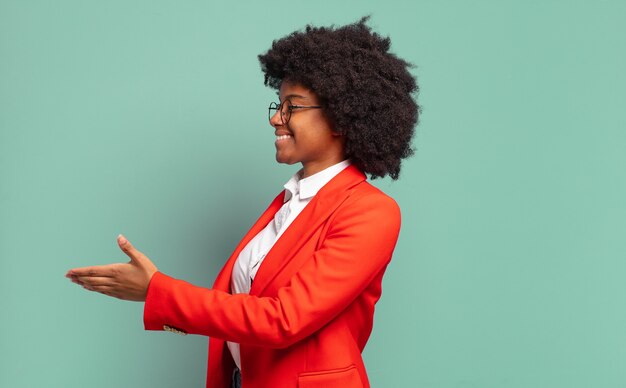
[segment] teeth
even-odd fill
[[[280,135],[282,136],[278,136],[277,135],[276,140],[282,140],[293,137],[290,135]]]

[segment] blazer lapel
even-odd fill
[[[231,279],[233,266],[241,251],[248,243],[253,238],[262,230],[266,227],[269,222],[273,219],[276,213],[282,206],[284,202],[284,189],[273,201],[239,243],[234,251],[231,255],[218,275],[212,288],[231,293],[230,282]]]
[[[312,199],[273,246],[268,253],[257,272],[250,291],[250,295],[260,295],[282,269],[297,253],[302,246],[318,228],[350,194],[350,188],[365,180],[366,176],[357,168],[353,165],[349,165],[326,184],[320,190]]]

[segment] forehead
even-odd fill
[[[298,83],[294,83],[287,81],[283,81],[280,86],[279,95],[281,101],[285,99],[290,99],[313,100],[318,99],[314,92],[310,89]]]

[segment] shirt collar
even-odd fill
[[[285,190],[286,188],[284,202],[288,201],[295,195],[299,194],[300,199],[307,199],[313,197],[320,189],[340,172],[351,164],[349,158],[343,161],[329,167],[306,178],[301,178],[303,170],[302,168],[292,176],[284,186]]]

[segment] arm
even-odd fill
[[[261,297],[244,294],[233,295],[220,291],[197,287],[186,282],[174,279],[158,272],[153,276],[148,289],[144,313],[145,328],[149,330],[161,330],[164,325],[170,325],[188,333],[205,335],[231,341],[269,347],[287,347],[316,331],[335,317],[355,299],[388,264],[398,237],[400,225],[400,210],[391,198],[370,194],[340,208],[321,247],[293,277],[288,285],[280,289],[275,297]]]

